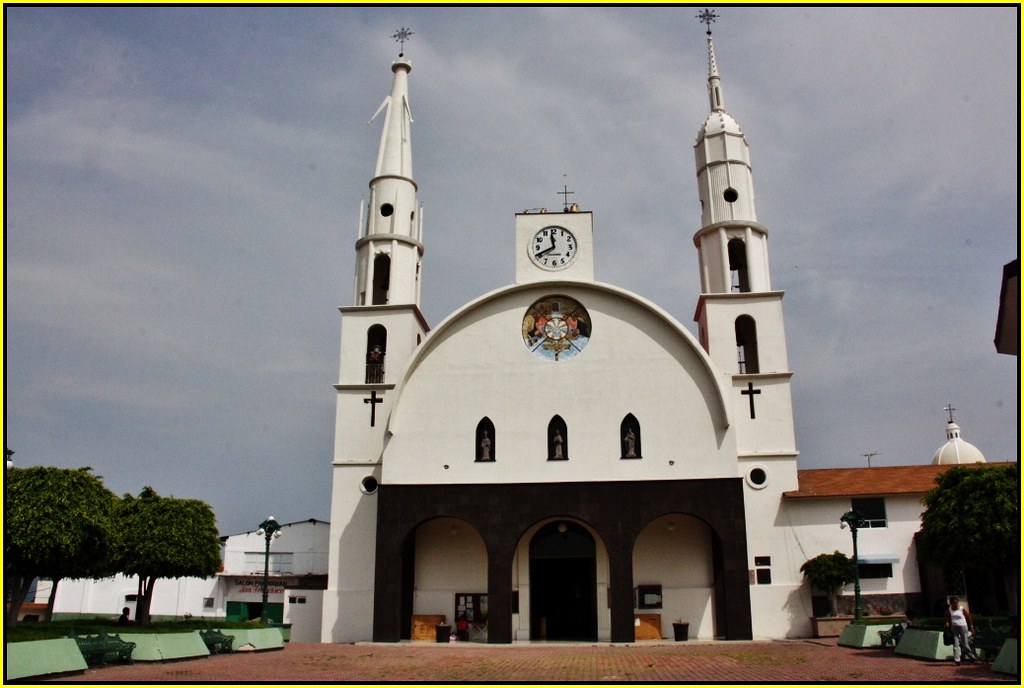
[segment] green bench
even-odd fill
[[[223,634],[220,630],[214,629],[201,629],[199,633],[207,648],[211,654],[228,653],[232,651],[232,647],[235,636]]]
[[[905,629],[901,622],[898,624],[894,624],[890,629],[877,631],[882,647],[891,647],[895,648]]]
[[[74,639],[80,651],[88,666],[105,666],[111,662],[133,663],[132,653],[137,643],[122,640],[118,634],[111,635],[101,631],[98,635],[90,636],[80,636],[72,632],[69,637]]]

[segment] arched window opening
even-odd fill
[[[493,422],[487,417],[483,417],[479,422],[476,428],[475,441],[475,462],[491,462],[495,461],[495,430]]]
[[[734,292],[750,292],[749,276],[745,242],[741,239],[735,238],[727,242],[731,283],[731,290]]]
[[[387,342],[387,332],[385,327],[378,324],[370,327],[367,333],[366,366],[365,384],[379,384],[384,382],[385,374],[385,361]]]
[[[740,374],[749,373],[760,373],[759,366],[756,324],[753,318],[747,315],[742,315],[735,320],[735,329],[738,360]]]
[[[642,457],[641,450],[641,439],[640,424],[634,415],[630,413],[625,416],[620,425],[620,435],[621,453],[620,455],[622,459],[637,459]]]
[[[547,433],[548,460],[556,461],[568,459],[568,452],[567,429],[565,422],[560,416],[555,415],[548,424]]]
[[[372,300],[372,305],[382,305],[388,303],[388,294],[390,279],[390,275],[391,261],[389,256],[385,254],[378,254],[374,260],[374,270]]]

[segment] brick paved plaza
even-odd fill
[[[835,639],[752,642],[712,642],[612,644],[521,644],[505,645],[404,643],[396,644],[289,644],[282,650],[256,653],[244,652],[185,661],[114,666],[58,679],[68,681],[108,683],[165,682],[205,683],[226,682],[443,682],[650,682],[763,683],[767,682],[912,683],[1019,683],[1016,677],[995,673],[984,663],[955,666],[950,662],[926,661],[895,655],[891,649],[853,649],[836,646]]]

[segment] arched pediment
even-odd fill
[[[464,453],[474,462],[477,422],[485,415],[504,439],[501,462],[477,465],[494,469],[489,475],[502,481],[527,478],[532,452],[530,440],[544,444],[550,419],[559,414],[574,442],[572,460],[561,463],[581,471],[578,459],[600,462],[604,449],[620,464],[620,423],[627,413],[643,414],[645,458],[668,466],[693,460],[686,477],[709,477],[729,474],[720,457],[736,458],[722,377],[692,334],[661,309],[642,297],[609,285],[573,282],[553,282],[503,287],[468,304],[439,324],[415,352],[395,392],[385,451],[385,480],[401,471],[402,480],[470,480],[459,468]],[[577,347],[572,356],[538,355],[538,347],[556,344]],[[568,480],[569,474],[538,479]],[[539,449],[540,459],[547,460],[548,448]],[[705,456],[703,467],[693,456]],[[681,468],[674,470],[674,477],[683,477]],[[600,439],[606,424],[609,438]],[[585,316],[575,306],[584,306]]]

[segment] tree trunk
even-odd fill
[[[44,617],[44,621],[48,623],[52,621],[52,618],[58,584],[61,579],[55,577],[52,581],[51,591],[47,601],[47,605]]]
[[[5,617],[7,627],[12,628],[17,624],[20,611],[23,603],[28,594],[34,577],[28,577],[20,575],[12,575],[10,587],[11,593],[10,604],[7,609],[7,613]]]
[[[828,593],[828,597],[830,608],[829,616],[838,616],[838,591],[835,589],[831,589],[827,591]]]
[[[154,576],[144,577],[140,576],[139,585],[139,592],[136,607],[136,623],[140,625],[148,625],[150,622],[150,611],[156,577]]]

